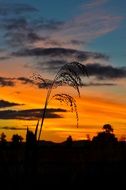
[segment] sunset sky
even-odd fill
[[[30,0],[0,0],[0,133],[4,132],[7,136],[7,139],[10,140],[13,134],[18,134],[23,136],[25,141],[26,130],[27,126],[34,132],[37,121],[45,102],[47,90],[42,82],[33,77],[34,73],[49,81],[53,79],[58,70],[66,63],[77,61],[87,66],[89,78],[85,76],[83,79],[84,86],[80,89],[81,97],[79,98],[77,92],[71,87],[64,86],[53,89],[51,96],[57,93],[66,93],[75,98],[77,105],[79,117],[79,128],[76,127],[76,118],[75,113],[71,113],[69,107],[54,100],[51,100],[48,105],[47,113],[42,132],[41,139],[59,142],[63,142],[70,134],[74,140],[81,139],[85,139],[89,134],[91,138],[99,132],[104,124],[108,123],[113,126],[115,135],[120,139],[126,135],[126,34],[126,1],[124,0],[40,0],[36,1]]]

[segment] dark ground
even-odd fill
[[[50,142],[42,142],[34,146],[27,147],[25,143],[13,146],[10,142],[5,145],[0,144],[0,184],[1,188],[8,189],[48,189],[49,186],[52,189],[61,189],[63,188],[70,189],[77,186],[77,189],[94,188],[98,188],[102,189],[107,188],[109,189],[110,185],[114,188],[119,186],[119,189],[126,186],[126,143],[122,142],[103,144],[86,141],[76,141],[78,142],[66,143],[66,142],[58,144]]]

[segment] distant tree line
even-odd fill
[[[89,134],[87,136],[87,141],[91,141],[97,143],[113,143],[118,141],[118,140],[114,133],[112,132],[114,131],[111,125],[110,124],[107,124],[103,125],[102,129],[103,131],[97,133],[97,135],[92,138],[92,141]],[[32,131],[27,128],[26,139],[26,144],[29,146],[34,146],[37,142],[36,136],[35,135]],[[17,134],[13,134],[11,140],[13,145],[18,145],[23,142],[23,138],[22,136]],[[6,139],[6,135],[3,131],[0,136],[0,144],[6,144],[7,140]],[[72,137],[70,134],[66,139],[65,141],[66,145],[71,146],[73,141]],[[125,141],[125,138],[123,138],[122,141]]]

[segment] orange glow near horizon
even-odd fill
[[[45,119],[41,139],[54,141],[56,142],[60,142],[66,139],[68,135],[72,136],[74,140],[81,139],[85,139],[88,133],[91,138],[95,135],[102,130],[102,126],[106,123],[110,123],[113,126],[115,135],[119,138],[126,135],[126,104],[116,100],[116,97],[109,98],[105,98],[102,94],[98,94],[98,91],[95,95],[91,91],[83,89],[81,98],[75,97],[78,109],[79,119],[79,128],[76,127],[76,117],[75,113],[67,112],[58,113],[64,118],[55,118]],[[22,104],[26,105],[14,107],[18,110],[25,109],[32,109],[43,108],[46,96],[47,90],[40,90],[31,86],[27,87],[19,84],[15,90],[11,89],[10,87],[2,88],[1,95],[1,99],[5,99],[11,102],[16,102]],[[35,128],[37,121],[15,120],[0,120],[0,126],[14,126],[18,129],[19,128],[24,128],[24,130],[17,130],[15,131],[11,130],[7,130],[1,129],[1,132],[5,132],[7,136],[8,140],[11,140],[11,135],[15,133],[21,134],[25,140],[26,131],[26,127],[29,126],[31,130],[35,131]],[[62,105],[58,102],[53,100],[49,103],[48,108],[61,108],[69,110],[69,107]],[[59,91],[55,89],[55,94]],[[20,91],[20,94],[16,93],[16,91]],[[63,90],[60,89],[62,93]],[[70,93],[72,91],[70,88]],[[64,90],[67,91],[67,88]]]

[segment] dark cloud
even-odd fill
[[[103,80],[115,79],[120,78],[125,78],[126,76],[126,67],[115,67],[111,65],[101,65],[96,63],[94,64],[89,64],[85,65],[87,66],[87,71],[88,69],[89,76],[94,76],[98,79]]]
[[[21,83],[25,85],[26,84],[34,85],[38,87],[39,88],[49,88],[51,86],[52,82],[52,81],[48,79],[44,79],[40,77],[36,77],[38,76],[34,77],[33,75],[33,79],[28,78],[24,77],[20,77],[15,80],[17,80],[21,82]]]
[[[119,79],[124,78],[126,77],[126,67],[115,67],[111,65],[102,65],[98,63],[93,63],[95,64],[86,64],[87,72],[88,70],[88,75],[91,77],[95,77],[98,81],[103,80]],[[33,77],[31,76],[30,78],[24,77],[12,78],[0,77],[0,87],[10,86],[11,87],[15,87],[17,82],[19,81],[24,85],[33,85],[39,88],[39,89],[48,88],[51,86],[52,82],[53,81],[49,79],[45,79],[40,76]],[[65,64],[69,62],[62,60],[52,60],[44,62],[38,62],[37,64],[40,70],[41,69],[45,69],[49,72],[54,72],[60,68]],[[90,83],[84,83],[84,86],[105,86],[116,85],[115,83],[105,82],[106,83],[100,82],[92,82]],[[61,83],[61,81],[57,81],[57,82],[54,87],[60,86],[64,84]]]
[[[15,85],[14,81],[10,78],[2,77],[0,77],[0,87],[10,86],[11,87],[15,86]]]
[[[42,40],[46,40],[45,39],[44,37],[40,37],[37,33],[34,32],[36,31],[29,31],[27,35],[27,40],[28,38],[29,42],[32,42],[30,43]]]
[[[2,27],[5,31],[4,37],[7,43],[12,46],[18,46],[20,47],[28,45],[28,44],[33,45],[32,43],[36,42],[37,41],[41,41],[45,44],[49,46],[50,45],[55,47],[59,47],[63,45],[69,44],[76,45],[80,45],[84,44],[84,41],[80,40],[74,40],[76,39],[65,41],[57,40],[52,38],[49,32],[50,32],[53,30],[57,30],[61,29],[64,22],[61,21],[47,20],[43,18],[44,19],[34,21],[24,17],[23,15],[23,17],[19,16],[21,17],[11,18],[6,18],[1,20],[0,23],[1,29]],[[44,30],[48,30],[47,31],[45,34]],[[41,35],[39,34],[40,32],[38,31],[41,31]]]
[[[10,56],[1,56],[0,59],[2,61],[9,59],[10,59]]]
[[[29,109],[27,110],[18,110],[20,111],[14,110],[4,110],[0,111],[0,119],[12,119],[27,120],[35,120],[41,117],[42,115],[42,111],[44,110],[40,109]],[[44,117],[48,118],[60,118],[63,117],[58,114],[56,113],[65,112],[67,111],[63,109],[57,109],[49,108],[51,109],[47,109],[46,114],[47,115]]]
[[[0,3],[0,27],[2,31],[2,37],[4,41],[4,42],[8,47],[8,45],[14,48],[15,46],[22,47],[33,47],[33,43],[37,41],[42,41],[46,43],[48,45],[52,45],[56,46],[62,44],[58,41],[50,38],[50,32],[60,30],[64,24],[64,23],[65,22],[52,19],[41,18],[36,13],[36,17],[31,17],[26,13],[33,13],[38,11],[37,9],[28,4],[20,3],[6,3],[2,2],[4,3]],[[42,36],[40,34],[41,32]]]
[[[89,76],[93,76],[97,78],[97,79],[104,80],[116,79],[121,78],[125,78],[126,76],[126,67],[117,67],[110,65],[102,65],[98,63],[94,63],[92,64],[86,64],[86,66]],[[67,61],[63,60],[53,60],[51,61],[47,61],[46,64],[46,68],[48,71],[53,70],[57,70],[57,69],[62,67],[63,65],[68,63]],[[17,79],[24,80],[25,85],[27,83],[35,84],[42,87],[43,86],[44,88],[44,83],[43,81],[39,81],[38,83],[33,80],[26,78],[21,77]],[[51,86],[50,85],[52,81],[47,79],[45,79],[45,82],[47,86]],[[112,83],[97,83],[100,85],[115,85]],[[38,62],[38,64],[42,69],[43,67],[43,62]],[[91,83],[90,85],[92,85]],[[96,56],[97,58],[97,55]],[[100,60],[100,57],[99,58]]]
[[[49,80],[45,82],[40,82],[36,83],[39,89],[43,89],[47,88],[47,90],[50,86],[51,88],[52,82],[53,81]]]
[[[21,81],[22,84],[33,84],[31,85],[35,84],[33,80],[25,77],[20,77],[16,79],[20,81]]]
[[[4,27],[2,28],[10,31],[13,30],[24,30],[29,28],[29,24],[28,20],[23,17],[19,17],[15,18],[9,18],[3,19],[1,22],[1,26]]]
[[[37,83],[38,88],[41,88],[39,89],[44,88],[42,89],[47,88],[47,89],[50,88],[52,85],[53,81],[49,80],[45,83],[43,82],[41,82]],[[62,81],[56,81],[54,85],[53,84],[53,88],[55,88],[59,86],[62,86],[63,85]]]
[[[42,78],[38,76],[39,77],[36,76],[35,78],[34,76],[30,78],[34,78],[32,79],[24,77],[20,77],[15,80],[19,80],[22,84],[27,84],[34,85],[41,89],[41,88],[45,88],[43,89],[48,88],[51,86],[52,82],[52,80]]]
[[[45,33],[47,33],[51,30],[58,30],[58,28],[64,23],[60,21],[49,20],[42,18],[44,19],[38,20],[32,20],[27,17],[17,16],[19,17],[9,18],[5,18],[1,20],[0,21],[0,25],[2,29],[4,29],[4,37],[7,43],[8,44],[14,47],[15,46],[23,47],[27,46],[26,47],[30,44],[32,46],[34,42],[39,41],[43,41],[47,45],[51,45],[58,46],[62,44],[58,41],[53,39],[50,39],[49,35],[43,33],[42,31],[46,30],[49,31]],[[40,29],[43,34],[42,37],[39,33]]]
[[[16,82],[20,81],[22,84],[25,84],[38,85],[38,83],[35,83],[35,81],[29,78],[23,77],[14,78],[0,77],[0,87],[10,86],[11,87],[15,87],[16,86]]]
[[[22,3],[6,3],[2,2],[1,4],[0,2],[0,15],[3,16],[11,15],[15,14],[17,15],[26,13],[31,12],[29,13],[34,12],[38,10],[30,5]]]
[[[51,58],[58,57],[62,58],[63,57],[72,58],[72,57],[82,61],[82,60],[84,61],[90,58],[99,59],[106,59],[104,60],[108,59],[108,56],[105,55],[101,53],[90,52],[84,51],[80,51],[75,49],[61,48],[33,48],[29,49],[25,49],[12,53],[12,55],[19,56],[47,56]]]
[[[0,100],[0,108],[3,108],[10,107],[23,105],[24,104],[20,104],[13,102],[6,101],[4,100]]]
[[[47,37],[42,40],[46,46],[47,45],[50,46],[50,45],[54,47],[60,47],[62,45],[66,44],[66,43],[58,41],[59,40],[55,40],[48,38],[50,37]]]
[[[94,64],[89,63],[91,64],[86,64],[86,66],[88,73],[89,77],[95,77],[96,80],[97,78],[97,82],[92,82],[86,83],[85,82],[83,86],[112,86],[117,85],[117,83],[109,82],[100,82],[100,80],[110,80],[115,79],[113,80],[124,78],[126,77],[126,67],[117,67],[110,65],[102,65],[98,63],[92,63]],[[49,71],[55,71],[62,67],[65,64],[69,62],[63,61],[57,61],[54,60],[46,62],[46,70]],[[38,64],[43,70],[43,63],[39,62]],[[43,87],[43,84],[40,84],[38,88]],[[48,86],[50,86],[50,82],[51,83],[50,81]],[[60,84],[60,83],[56,85],[59,86]]]
[[[17,31],[11,31],[6,33],[5,38],[7,43],[13,47],[15,46],[19,46],[20,48],[23,47],[30,45],[32,45],[32,43],[35,43],[37,41],[43,40],[43,38],[41,38],[38,34],[33,31],[29,30],[31,31],[26,30],[24,31],[19,30],[21,31],[15,30]]]
[[[0,87],[4,87],[8,86],[11,87],[15,87],[17,82],[19,81],[21,84],[26,85],[34,85],[38,87],[39,88],[49,88],[52,82],[51,80],[47,79],[45,79],[41,80],[41,79],[36,77],[36,79],[32,79],[32,77],[30,78],[22,77],[14,78],[0,77]],[[21,92],[17,92],[15,93],[19,93]]]
[[[68,63],[66,60],[59,60],[61,59],[57,60],[44,61],[44,63],[40,61],[37,62],[38,67],[43,69],[43,65],[44,66],[44,70],[51,71],[49,70],[54,71],[55,71],[62,67],[64,65]]]
[[[84,82],[82,86],[80,87],[84,86],[83,87],[98,86],[113,86],[118,85],[116,83],[106,82],[102,82],[98,81],[100,82]],[[53,81],[49,80],[47,80],[46,83],[42,82],[39,82],[35,84],[39,87],[38,88],[42,89],[40,88],[49,88],[51,85]],[[59,86],[66,85],[61,82],[62,81],[57,81],[54,86],[54,88]]]
[[[4,37],[6,41],[9,45],[14,46],[24,47],[37,41],[43,40],[46,38],[40,37],[40,35],[36,32],[35,28],[31,22],[31,21],[23,17],[18,17],[20,18],[11,18],[3,20],[3,22],[1,24],[2,28],[5,30],[4,35]]]
[[[89,83],[84,83],[83,86],[86,87],[90,86],[88,87],[93,86],[115,86],[117,84],[113,83],[105,83],[101,82],[103,83],[99,82],[91,82]]]

